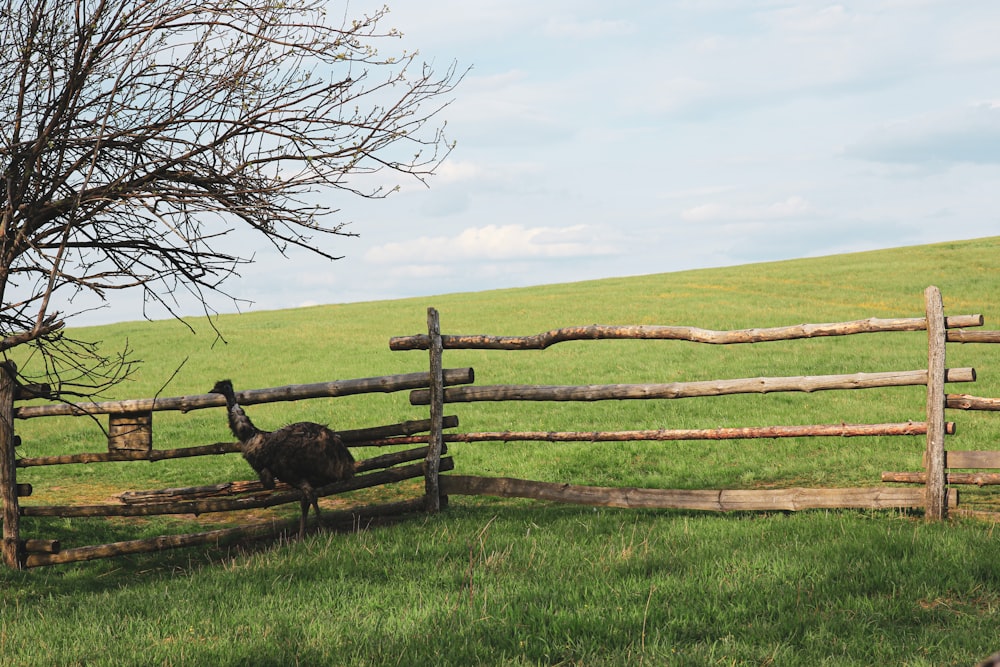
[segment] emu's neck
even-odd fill
[[[226,392],[228,423],[233,434],[241,441],[246,441],[260,432],[253,424],[242,408],[237,403],[234,392]]]

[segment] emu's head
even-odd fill
[[[227,396],[233,394],[233,386],[231,380],[225,379],[217,382],[210,391],[209,393],[220,394]]]

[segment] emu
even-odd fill
[[[314,509],[319,523],[320,515],[315,488],[352,477],[354,473],[354,458],[337,434],[324,425],[308,422],[293,423],[274,431],[263,431],[255,427],[238,402],[230,380],[220,380],[210,391],[226,397],[228,421],[231,430],[238,440],[243,457],[256,472],[265,488],[273,490],[277,479],[299,489],[302,493],[299,535],[304,536],[310,504]]]

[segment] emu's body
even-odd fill
[[[277,479],[301,490],[303,496],[301,502],[300,535],[304,534],[310,503],[313,507],[319,520],[319,510],[315,488],[351,477],[354,472],[354,459],[338,435],[324,425],[308,422],[295,423],[270,432],[257,429],[237,402],[231,381],[223,380],[217,383],[210,392],[225,395],[230,429],[239,440],[243,456],[255,471],[266,488],[274,488],[274,480]]]

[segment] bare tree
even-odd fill
[[[326,17],[324,0],[0,0],[0,304],[0,350],[5,356],[17,346],[31,346],[36,369],[67,393],[88,392],[119,380],[132,369],[128,350],[108,355],[95,345],[67,337],[64,322],[75,313],[57,312],[55,302],[72,309],[73,297],[86,292],[105,300],[113,290],[140,288],[147,303],[178,317],[177,295],[191,292],[212,314],[208,296],[225,294],[221,283],[252,257],[241,256],[228,235],[242,225],[258,231],[281,252],[295,245],[337,260],[317,237],[351,235],[311,193],[324,189],[377,198],[390,192],[365,176],[381,171],[421,179],[432,173],[451,148],[434,119],[461,76],[451,64],[442,74],[417,61],[417,53],[383,56],[376,47],[401,33],[382,27],[388,8],[355,19]]]

